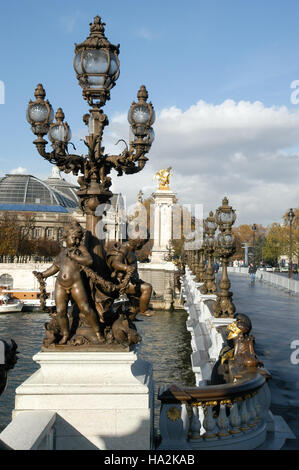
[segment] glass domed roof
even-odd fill
[[[69,182],[62,178],[59,170],[57,166],[54,165],[52,168],[52,175],[47,179],[44,182],[53,189],[61,193],[62,193],[68,198],[72,200],[78,205],[78,198],[76,193],[79,188],[79,186]]]
[[[63,193],[52,188],[44,182],[31,175],[22,175],[8,174],[0,180],[0,209],[3,210],[42,210],[47,211],[45,207],[51,207],[52,212],[56,207],[58,212],[66,212],[77,208],[77,203],[72,199],[68,197]],[[22,207],[13,209],[13,205],[21,206]],[[31,208],[27,209],[29,205]],[[64,208],[66,210],[60,210]]]

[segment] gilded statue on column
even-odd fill
[[[159,183],[159,185],[158,189],[161,190],[170,190],[169,183],[170,177],[172,174],[171,172],[172,168],[171,166],[166,169],[161,169],[154,175],[153,180],[158,179]]]

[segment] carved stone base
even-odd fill
[[[67,351],[65,345],[62,352],[58,351],[59,346],[56,346],[55,351],[46,351],[40,352],[32,358],[41,367],[16,390],[15,409],[13,413],[13,417],[25,412],[36,412],[48,410],[55,411],[57,415],[55,423],[55,449],[60,450],[85,450],[89,449],[114,450],[148,450],[152,448],[153,416],[153,408],[154,390],[151,364],[140,359],[136,352],[121,352],[111,351],[101,352],[93,350],[85,351]]]
[[[233,318],[236,310],[235,306],[232,301],[232,292],[218,292],[217,295],[216,303],[214,309],[214,316],[218,318],[220,317],[223,318]]]

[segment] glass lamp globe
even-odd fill
[[[138,99],[137,103],[133,102],[129,110],[128,115],[128,120],[131,125],[133,133],[135,134],[135,136],[143,138],[143,137],[148,136],[149,132],[152,133],[151,127],[155,120],[155,113],[153,107],[151,103],[147,103],[148,94],[146,89],[144,85],[140,87],[140,88],[137,94]],[[154,134],[149,136],[149,141],[152,141]]]
[[[49,137],[51,141],[62,142],[66,142],[70,141],[72,135],[71,132],[70,128],[69,128],[64,125],[66,123],[60,123],[62,124],[57,124],[52,126],[49,132]]]
[[[76,45],[75,49],[74,68],[80,85],[83,89],[83,96],[92,104],[94,100],[99,100],[102,105],[110,98],[109,90],[114,86],[116,81],[119,76],[119,61],[118,56],[119,50],[119,46],[112,45],[104,35],[104,30],[105,23],[102,23],[101,19],[98,15],[90,25],[90,35],[83,43]]]
[[[59,142],[68,142],[71,138],[71,131],[68,125],[64,120],[65,115],[64,114],[62,109],[58,107],[58,109],[55,116],[56,118],[56,122],[50,126],[50,129],[48,134],[49,138],[52,142],[52,143]]]
[[[44,100],[46,93],[42,85],[43,84],[38,84],[35,90],[36,101],[30,101],[27,110],[26,115],[27,121],[31,124],[33,132],[36,134],[41,134],[43,135],[47,133],[50,125],[53,122],[54,116],[53,108],[52,107],[48,100]]]
[[[228,199],[225,197],[222,202],[222,206],[219,207],[216,212],[216,221],[218,225],[233,225],[236,219],[235,211],[232,208],[228,203]]]

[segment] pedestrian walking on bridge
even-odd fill
[[[255,265],[256,264],[250,263],[249,269],[248,272],[250,274],[251,282],[254,282],[255,280],[255,274],[257,269]]]

